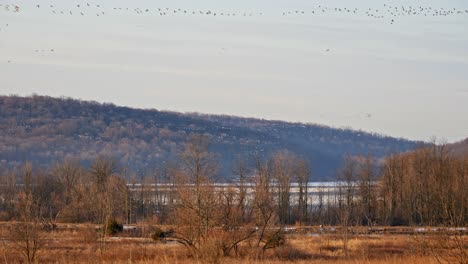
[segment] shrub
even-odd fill
[[[166,233],[161,229],[162,228],[156,227],[151,234],[151,238],[155,241],[159,241],[165,238],[166,238]]]
[[[203,243],[199,246],[197,254],[197,259],[204,263],[217,264],[223,263],[223,259],[222,242],[220,238],[215,236],[208,236]]]
[[[118,233],[123,231],[123,225],[119,223],[114,219],[110,219],[107,223],[106,228],[106,233],[109,235],[114,235]]]

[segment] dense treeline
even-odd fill
[[[163,111],[134,109],[107,104],[63,98],[54,98],[42,96],[23,97],[11,96],[0,96],[0,165],[12,168],[29,161],[35,166],[48,166],[67,157],[74,157],[88,166],[99,156],[112,156],[118,165],[136,173],[139,178],[170,160],[174,160],[183,149],[190,134],[197,133],[210,136],[211,141],[210,150],[220,156],[218,174],[227,179],[231,177],[232,165],[237,156],[247,156],[259,153],[263,156],[268,156],[282,149],[288,149],[304,157],[310,163],[314,164],[315,180],[334,179],[336,169],[345,153],[356,155],[370,153],[380,158],[392,153],[410,150],[416,147],[416,142],[345,129],[337,129],[319,125],[292,123],[235,117],[193,114],[185,114]]]
[[[372,156],[346,156],[338,174],[338,182],[324,186],[310,186],[309,182],[313,179],[311,166],[307,160],[289,151],[280,151],[265,159],[259,155],[238,158],[233,167],[237,180],[230,184],[218,184],[215,177],[220,157],[209,151],[208,136],[193,135],[175,161],[157,169],[140,180],[124,168],[118,166],[114,159],[103,157],[96,158],[90,166],[83,166],[78,159],[68,158],[49,169],[40,169],[26,163],[14,169],[3,169],[0,180],[0,219],[5,220],[15,219],[20,215],[18,204],[21,199],[29,197],[33,203],[38,218],[52,227],[56,221],[104,223],[110,219],[116,219],[124,223],[133,223],[149,219],[162,224],[169,224],[176,219],[187,218],[173,216],[188,213],[180,208],[198,208],[193,214],[211,214],[202,211],[202,207],[219,215],[212,225],[219,225],[224,221],[234,221],[237,225],[250,224],[260,225],[258,221],[274,225],[308,224],[355,225],[465,225],[468,218],[468,195],[465,188],[468,184],[468,156],[453,155],[445,146],[433,146],[402,154],[390,156],[378,162]]]
[[[456,225],[461,226],[466,225],[468,218],[468,194],[467,190],[468,182],[468,156],[461,158],[452,155],[450,151],[443,145],[430,148],[423,148],[407,154],[388,157],[383,164],[380,182],[381,206],[381,220],[386,224],[425,225]]]
[[[29,262],[33,262],[40,240],[41,229],[55,229],[57,222],[91,222],[102,226],[99,232],[100,250],[106,250],[106,236],[122,229],[119,223],[132,224],[143,222],[171,226],[172,230],[158,230],[152,236],[156,239],[162,237],[176,241],[185,246],[189,254],[198,259],[209,259],[216,264],[221,257],[238,254],[238,245],[248,243],[260,257],[269,249],[283,245],[286,241],[283,235],[284,225],[342,225],[344,249],[346,253],[349,226],[400,225],[465,226],[468,218],[468,195],[465,188],[468,184],[468,156],[455,156],[443,146],[434,145],[408,153],[390,156],[378,163],[372,156],[346,156],[338,176],[339,181],[332,185],[314,187],[309,185],[313,172],[308,161],[293,153],[285,150],[277,152],[266,160],[260,156],[240,157],[234,166],[238,180],[231,184],[217,184],[214,177],[218,168],[218,156],[209,151],[209,137],[194,133],[172,164],[167,164],[141,180],[127,174],[126,169],[118,166],[114,159],[107,157],[99,157],[88,167],[84,166],[76,159],[66,159],[49,169],[37,169],[28,162],[14,169],[3,169],[0,179],[0,221],[18,220],[8,238],[19,245],[25,245],[22,251]]]

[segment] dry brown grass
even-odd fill
[[[350,237],[348,244],[348,254],[346,258],[343,251],[343,243],[339,234],[314,235],[306,234],[296,234],[288,237],[286,245],[269,251],[261,258],[257,253],[254,248],[246,244],[242,245],[239,256],[223,258],[222,263],[272,264],[281,263],[335,263],[340,264],[363,263],[388,264],[405,263],[425,264],[438,263],[433,253],[438,252],[448,255],[456,256],[459,252],[456,247],[444,242],[448,238],[444,236],[428,236],[416,237],[398,234],[375,235],[369,234],[355,234]],[[67,225],[61,224],[56,231],[46,233],[45,244],[38,254],[38,263],[181,263],[206,263],[207,259],[197,260],[189,257],[184,247],[178,244],[157,242],[153,241],[145,235],[133,236],[126,234],[116,237],[109,237],[106,241],[106,247],[104,251],[100,250],[94,225]],[[13,250],[6,236],[9,223],[0,223],[0,263],[19,263],[23,261],[21,255]],[[463,248],[467,249],[467,237],[460,237]]]

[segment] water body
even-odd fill
[[[307,200],[309,205],[314,206],[333,204],[337,204],[339,197],[339,192],[340,188],[344,189],[349,188],[356,191],[358,190],[358,182],[352,182],[348,183],[337,181],[332,181],[330,182],[311,182],[307,183]],[[175,192],[179,188],[193,188],[194,184],[182,185],[175,185],[170,183],[150,184],[139,184],[127,184],[131,192],[144,192],[148,194],[146,196],[151,202],[158,203],[158,199],[163,204],[167,203],[171,192]],[[290,200],[291,204],[295,204],[298,202],[299,192],[299,184],[295,183],[291,183],[290,188]],[[239,183],[214,183],[215,190],[227,190],[228,188],[232,188],[237,191],[239,187]],[[253,199],[255,186],[253,183],[245,183],[243,187],[245,188],[247,195],[247,199]],[[270,186],[272,193],[276,192],[277,190],[275,183],[271,183]],[[376,186],[377,182],[373,182],[372,185]],[[342,191],[344,196],[346,191]],[[273,193],[273,197],[277,196]]]
[[[464,138],[468,129],[468,19],[468,2],[460,0],[435,1],[331,0],[326,1],[292,0],[200,0],[196,1],[180,0],[160,1],[140,0],[58,1],[0,0],[0,71],[2,75],[1,94],[16,94],[27,95],[33,93],[89,99],[137,107],[226,114],[318,123],[341,127],[345,126],[426,141],[433,135],[455,141]]]

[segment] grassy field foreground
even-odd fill
[[[141,227],[136,230],[125,231],[115,236],[106,237],[104,244],[100,243],[98,234],[95,225],[86,224],[80,225],[68,224],[61,224],[53,231],[42,231],[40,248],[34,263],[207,263],[211,262],[234,263],[365,263],[380,263],[384,264],[397,263],[457,263],[466,264],[468,260],[468,237],[459,233],[415,234],[398,233],[374,234],[354,232],[348,235],[346,251],[344,245],[343,235],[339,233],[326,233],[321,234],[306,232],[297,233],[286,235],[286,244],[280,247],[266,251],[265,255],[259,255],[249,244],[242,244],[240,254],[222,258],[213,258],[209,256],[199,259],[189,256],[186,250],[183,246],[173,242],[155,241],[148,236],[151,226]],[[0,263],[26,263],[26,258],[22,254],[21,243],[12,239],[9,231],[14,223],[0,223]]]

